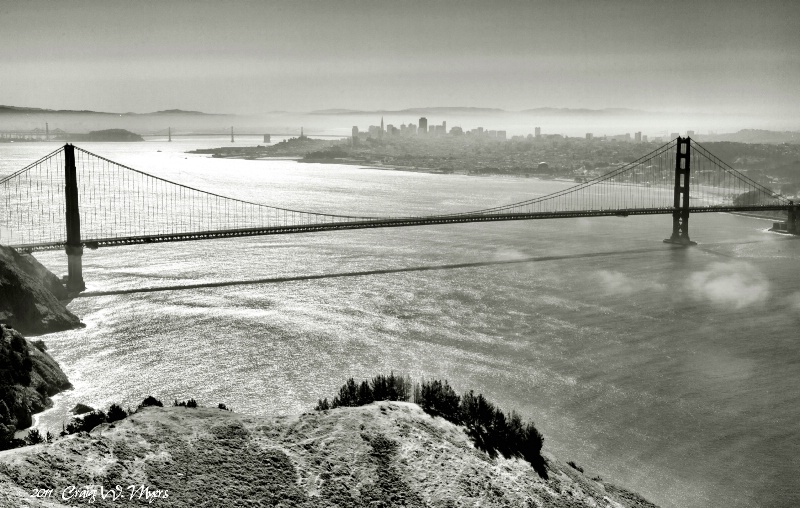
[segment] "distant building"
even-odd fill
[[[383,134],[384,130],[384,119],[385,118],[381,117],[381,123],[380,127],[381,135]]]
[[[498,131],[497,132],[497,138],[505,141],[507,138],[507,132],[504,130],[500,130]]]
[[[647,135],[643,135],[642,137],[642,141],[646,143],[647,141],[648,143],[648,137]]]
[[[635,140],[638,144],[639,143],[642,141],[642,135],[641,131],[635,133]]]
[[[587,141],[588,140],[592,140],[593,138],[593,133],[586,133],[585,137]]]
[[[353,126],[352,129],[352,137],[357,139],[359,132],[358,126]]]
[[[457,126],[455,126],[451,128],[449,132],[450,135],[463,135],[464,133],[461,127]]]
[[[680,133],[676,132],[670,134],[670,139],[674,139],[680,136]]]
[[[691,130],[688,130],[687,133],[687,137],[693,138],[695,135],[695,131]]]
[[[535,130],[535,137],[537,138],[541,138],[541,129],[540,127],[536,127]]]
[[[422,116],[419,120],[419,124],[418,131],[419,134],[426,134],[428,130],[427,118]]]
[[[446,121],[443,121],[442,125],[443,131],[446,135],[447,132]]]

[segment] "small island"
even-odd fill
[[[105,130],[92,131],[86,134],[68,134],[59,139],[67,141],[78,141],[101,142],[140,142],[145,141],[143,137],[130,131],[123,129],[107,129]]]

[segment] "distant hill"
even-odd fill
[[[79,114],[84,115],[88,114],[97,115],[130,116],[167,115],[191,115],[214,116],[230,116],[228,115],[214,114],[197,111],[191,111],[176,109],[165,110],[148,113],[135,113],[131,112],[121,113],[104,112],[88,110],[57,110],[38,108],[9,106],[5,105],[0,105],[0,114],[44,114],[48,115],[61,114]]]
[[[312,111],[308,114],[315,115],[350,115],[354,116],[359,115],[393,115],[412,114],[417,115],[436,114],[440,115],[444,114],[459,115],[505,114],[510,113],[502,109],[494,108],[459,107],[425,107],[421,108],[410,108],[399,110],[362,110],[340,109],[329,109]]]
[[[700,136],[700,142],[711,141],[724,141],[744,143],[777,144],[785,143],[796,144],[800,144],[800,132],[788,131],[776,131],[753,129],[745,129],[734,133],[707,135]]]
[[[439,115],[506,115],[521,114],[543,116],[602,116],[643,115],[652,113],[639,110],[623,108],[588,109],[555,108],[547,107],[528,109],[517,112],[496,108],[464,107],[422,107],[420,108],[408,108],[400,110],[363,110],[341,109],[329,109],[310,111],[310,115],[334,115],[349,116],[372,115],[396,115],[400,114]]]
[[[608,116],[631,115],[636,115],[653,114],[648,112],[639,110],[623,108],[586,109],[584,108],[575,109],[569,108],[558,108],[544,107],[524,110],[520,113],[548,116]]]
[[[94,114],[111,115],[116,113],[104,113],[87,110],[55,110],[38,108],[22,107],[0,105],[0,114],[49,114]]]
[[[163,115],[193,115],[216,116],[225,116],[223,115],[211,114],[198,111],[191,111],[176,109],[171,109],[169,110],[165,110],[159,111],[152,113],[148,113],[146,114]]]
[[[0,131],[29,131],[35,129],[45,130],[47,123],[51,131],[58,129],[73,133],[83,133],[111,129],[126,129],[130,131],[146,134],[163,131],[165,135],[170,126],[173,132],[221,132],[229,129],[232,125],[241,130],[256,128],[260,131],[264,122],[260,119],[236,115],[214,114],[197,111],[177,109],[169,109],[145,113],[61,110],[0,105]]]

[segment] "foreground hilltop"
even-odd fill
[[[100,506],[146,504],[176,507],[212,506],[347,507],[444,507],[467,506],[496,507],[650,507],[655,506],[636,495],[548,458],[548,480],[544,480],[522,459],[493,458],[475,448],[463,428],[427,414],[416,404],[399,402],[376,402],[366,406],[341,408],[286,417],[254,418],[219,409],[176,407],[146,407],[125,419],[47,443],[0,453],[0,506],[57,506],[90,504]],[[39,488],[40,499],[30,495]]]

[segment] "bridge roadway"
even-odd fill
[[[643,208],[549,212],[483,214],[461,214],[396,218],[340,222],[286,225],[226,230],[216,230],[185,233],[169,233],[153,235],[88,239],[81,242],[84,247],[91,249],[102,247],[224,238],[252,236],[360,229],[482,222],[568,218],[641,215],[672,214],[675,210],[671,206],[662,208]],[[743,206],[721,205],[710,207],[690,207],[690,213],[733,212],[785,211],[789,209],[789,205],[759,205]],[[9,245],[20,252],[31,252],[53,250],[60,250],[66,248],[66,242],[53,242],[49,243]]]

